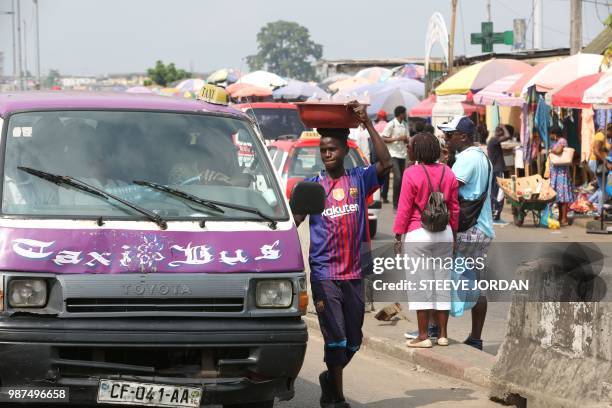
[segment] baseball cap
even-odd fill
[[[474,132],[475,126],[471,119],[466,116],[456,116],[449,122],[438,125],[438,129],[446,133],[457,131],[468,134],[472,134]]]
[[[386,119],[387,117],[387,112],[381,109],[377,113],[377,118],[380,119]]]

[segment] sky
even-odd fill
[[[245,57],[257,52],[256,34],[264,24],[282,19],[296,22],[308,28],[313,40],[323,45],[323,59],[422,57],[425,53],[425,40],[428,20],[435,11],[441,12],[450,29],[451,0],[181,0],[39,0],[40,28],[41,72],[46,73],[50,69],[58,69],[62,75],[93,75],[135,72],[144,72],[158,60],[175,63],[177,67],[203,73],[226,67],[235,67],[247,72]],[[480,53],[480,47],[470,45],[470,33],[480,31],[480,23],[486,20],[485,0],[459,0],[455,49],[455,55],[475,55]],[[569,47],[569,0],[542,0],[544,4],[544,29],[543,44],[546,48]],[[492,19],[495,31],[511,30],[514,17],[528,19],[527,45],[531,47],[532,0],[490,0]],[[594,38],[601,30],[612,4],[609,0],[584,0],[583,5],[583,44]],[[21,19],[26,21],[27,53],[27,68],[35,74],[35,52],[34,8],[32,0],[21,0]],[[13,65],[12,50],[11,16],[0,14],[0,51],[5,54],[4,74],[11,74]],[[0,12],[10,10],[12,0],[0,0]],[[510,46],[495,45],[496,52],[510,51]]]

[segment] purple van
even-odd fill
[[[305,353],[308,332],[301,318],[307,307],[306,279],[298,235],[288,205],[264,147],[247,116],[231,108],[204,102],[137,94],[32,92],[0,94],[2,166],[0,237],[0,384],[5,402],[11,389],[27,386],[50,398],[61,395],[69,404],[117,404],[194,407],[215,403],[228,407],[272,407],[275,399],[290,400]],[[310,214],[321,210],[319,201],[296,192],[291,202]],[[15,391],[10,398],[18,402]]]

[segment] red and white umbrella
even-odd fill
[[[612,70],[602,75],[598,81],[589,88],[585,90],[582,101],[584,103],[599,106],[606,108],[610,108],[612,104]]]
[[[423,100],[418,104],[413,106],[409,111],[409,116],[414,117],[441,117],[446,118],[461,115],[469,115],[475,112],[484,113],[485,109],[484,106],[480,106],[467,102],[457,102],[447,101],[441,102],[437,101],[436,95],[430,95],[429,97]]]
[[[603,59],[603,55],[593,54],[579,53],[563,59],[549,64],[542,69],[527,82],[524,86],[521,93],[523,95],[527,94],[529,88],[535,85],[538,92],[549,92],[559,88],[569,83],[578,78],[588,75],[594,74],[600,71],[600,67]]]
[[[562,87],[558,90],[552,92],[552,105],[555,106],[567,108],[574,108],[579,109],[591,107],[591,104],[585,103],[583,101],[585,92],[602,78],[603,73],[598,73],[589,75],[578,78]]]
[[[272,90],[266,87],[260,87],[249,85],[237,89],[235,92],[231,92],[231,96],[236,99],[248,97],[264,97],[272,95]]]
[[[481,105],[492,105],[495,103],[502,106],[520,106],[525,102],[521,97],[516,97],[509,92],[510,87],[525,74],[519,73],[507,76],[495,81],[477,93],[473,97],[474,103]]]

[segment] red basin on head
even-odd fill
[[[296,104],[300,114],[301,119],[305,126],[312,128],[356,128],[359,124],[359,122],[348,105],[340,103],[313,103],[300,103]]]

